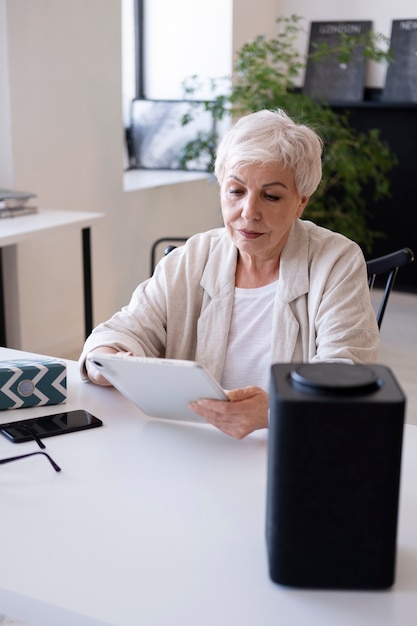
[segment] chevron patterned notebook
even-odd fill
[[[51,358],[44,358],[40,359],[27,359],[0,361],[0,410],[21,408],[46,405],[58,404],[66,401],[67,395],[66,364],[62,361]]]

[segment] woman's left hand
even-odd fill
[[[223,401],[207,399],[202,399],[190,403],[189,408],[197,414],[203,417],[211,424],[215,426],[223,432],[237,439],[242,439],[250,433],[258,429],[268,428],[268,418],[269,396],[265,391],[258,387],[251,386],[227,391],[229,401]]]

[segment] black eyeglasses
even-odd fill
[[[9,457],[4,459],[0,459],[0,465],[4,464],[21,459],[22,459],[36,455],[42,455],[46,457],[49,461],[56,472],[60,472],[62,470],[61,469],[51,457],[45,452],[38,451],[30,453],[29,453],[12,457]]]
[[[37,452],[28,453],[21,455],[10,457],[4,459],[0,459],[0,465],[26,458],[37,455],[42,455],[46,457],[56,472],[60,472],[61,469],[48,453],[41,451],[35,451]],[[45,449],[46,447],[42,441],[31,427],[20,423],[19,428],[23,428],[29,431],[36,442],[41,449]]]

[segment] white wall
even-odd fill
[[[95,324],[105,319],[126,302],[136,284],[148,275],[150,246],[153,240],[164,234],[176,235],[203,230],[220,223],[217,187],[205,180],[127,193],[123,191],[123,145],[121,79],[121,0],[0,0],[0,185],[33,190],[38,193],[39,207],[53,209],[103,212],[106,218],[94,227],[92,237]],[[19,245],[16,273],[8,276],[8,290],[13,296],[8,312],[17,317],[16,301],[20,300],[20,335],[13,346],[43,353],[65,356],[79,353],[83,340],[83,327],[80,236],[78,231]],[[394,10],[381,0],[350,1],[348,11],[338,7],[334,1],[258,0],[255,12],[252,0],[234,0],[233,25],[233,49],[261,32],[273,34],[276,15],[295,12],[312,19],[374,19],[376,28],[387,31],[392,17],[417,17],[410,0],[399,0]],[[16,259],[5,258],[12,265]]]
[[[233,51],[239,50],[243,44],[261,34],[267,37],[273,36],[276,31],[275,26],[275,19],[280,14],[277,5],[279,0],[233,0]]]
[[[5,0],[0,0],[0,99],[0,174],[0,186],[8,187],[12,179],[11,148],[10,99],[9,76],[8,51],[8,41],[6,23],[6,11]]]

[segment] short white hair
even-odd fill
[[[279,108],[277,111],[263,110],[244,116],[237,121],[222,139],[218,147],[215,165],[215,172],[218,182],[222,183],[226,169],[240,165],[278,163],[292,170],[297,191],[302,196],[310,197],[319,185],[322,175],[322,166],[321,157],[324,143],[314,130],[305,125],[297,123]]]

